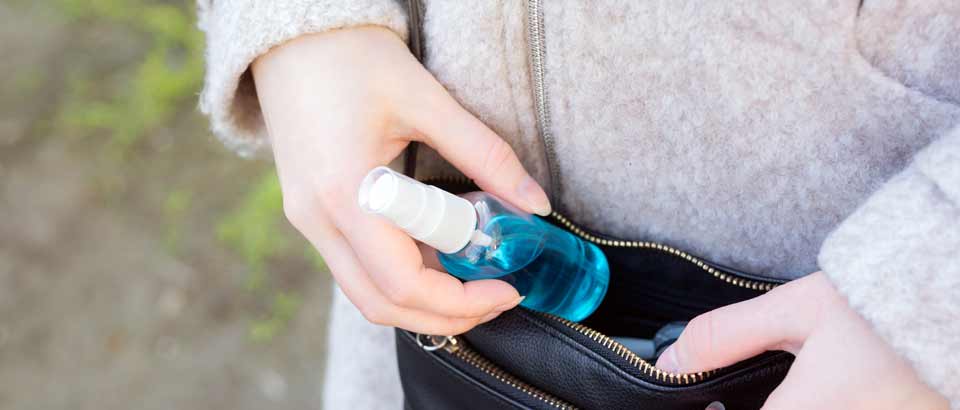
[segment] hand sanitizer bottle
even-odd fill
[[[427,185],[385,167],[378,167],[367,175],[360,187],[359,204],[365,211],[385,217],[416,239],[438,250],[438,259],[449,273],[463,280],[500,279],[512,284],[524,298],[521,305],[531,309],[556,315],[572,321],[579,321],[590,315],[601,303],[609,284],[609,268],[606,258],[598,247],[535,216],[526,213],[485,192],[472,192],[459,197],[433,186]]]

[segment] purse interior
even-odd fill
[[[683,255],[671,252],[669,248],[616,246],[598,245],[607,257],[611,272],[610,284],[604,300],[595,312],[581,323],[607,335],[641,338],[652,338],[659,328],[668,323],[678,321],[689,321],[701,313],[758,296],[775,282],[766,281],[714,265],[714,273]]]
[[[565,225],[566,218],[554,216],[545,220],[583,238],[604,239],[590,241],[602,249],[608,260],[611,273],[610,283],[604,300],[595,312],[581,323],[607,335],[649,339],[663,326],[670,322],[689,321],[701,313],[758,296],[781,282],[758,277],[695,258],[666,246],[628,246],[637,243],[616,240],[589,232],[571,223]],[[477,186],[462,178],[441,179],[423,181],[454,193],[463,193],[477,190]],[[739,280],[723,280],[722,276]],[[712,268],[717,273],[711,273],[707,268]]]

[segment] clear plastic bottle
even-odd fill
[[[458,197],[432,186],[425,185],[381,166],[372,171],[361,186],[360,205],[369,212],[385,216],[414,237],[438,250],[438,258],[449,273],[464,280],[500,279],[512,284],[525,298],[521,305],[534,310],[550,313],[574,321],[580,321],[590,315],[601,303],[609,284],[609,268],[606,258],[598,247],[535,216],[525,213],[485,192],[474,192]]]
[[[609,268],[606,258],[598,247],[537,217],[520,211],[485,192],[474,192],[461,196],[473,204],[478,214],[477,229],[492,239],[488,243],[472,241],[456,253],[438,253],[439,259],[448,272],[464,280],[499,278],[512,284],[520,294],[526,296],[521,305],[534,310],[550,313],[574,321],[583,320],[599,306],[606,292],[609,281]]]

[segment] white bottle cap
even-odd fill
[[[384,216],[406,232],[412,237],[444,253],[454,253],[465,247],[470,241],[476,229],[477,219],[476,211],[469,201],[433,186],[424,184],[388,168],[381,166],[370,171],[361,183],[359,194],[359,205],[366,212]]]

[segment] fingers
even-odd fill
[[[889,345],[876,335],[868,322],[847,306],[839,304],[829,312],[805,340],[785,379],[767,399],[763,408],[767,410],[826,409],[947,409],[947,403],[920,380],[908,362],[899,356]]]
[[[766,400],[761,410],[782,410],[816,408],[814,407],[804,407],[808,404],[809,398],[809,393],[798,384],[798,378],[791,375],[792,369],[788,375]],[[801,393],[799,398],[797,393]]]
[[[395,305],[386,298],[363,270],[356,257],[344,238],[337,233],[330,233],[314,243],[323,255],[332,274],[348,298],[361,312],[367,320],[375,324],[394,326],[420,333],[438,335],[454,335],[462,333],[481,323],[492,319],[497,315],[490,315],[465,318],[451,317]]]
[[[693,319],[684,330],[679,339],[663,353],[657,362],[657,366],[667,371],[687,373],[705,371],[727,366],[769,350],[785,350],[796,353],[813,326],[818,310],[814,307],[821,302],[816,300],[818,293],[810,293],[809,279],[802,279],[783,286],[756,298],[710,311]]]
[[[365,214],[356,206],[344,211],[345,215],[336,217],[334,221],[356,254],[364,269],[385,297],[392,303],[400,306],[422,310],[445,316],[467,318],[484,316],[496,311],[502,312],[519,304],[520,296],[514,288],[505,282],[497,280],[486,280],[464,283],[449,274],[424,266],[420,251],[414,241],[401,231],[380,218]]]
[[[518,305],[520,296],[514,288],[505,282],[497,280],[476,281],[465,284],[445,273],[424,267],[420,252],[412,239],[385,220],[362,212],[354,198],[367,164],[356,165],[344,164],[337,184],[316,184],[327,187],[307,190],[286,189],[284,193],[284,209],[292,223],[319,248],[326,259],[337,258],[344,261],[349,254],[354,263],[341,265],[335,276],[347,294],[373,322],[411,329],[424,330],[422,315],[407,316],[400,313],[407,311],[432,314],[430,329],[466,330],[484,319]],[[334,253],[321,249],[322,244],[332,241],[327,237],[339,237],[346,249]],[[349,285],[345,283],[359,277],[370,285]],[[472,320],[438,324],[439,318]],[[355,296],[361,290],[366,293]]]
[[[417,242],[417,246],[421,254],[424,266],[431,269],[439,270],[443,270],[443,267],[440,262],[437,254],[436,250],[423,243]]]
[[[806,345],[798,355],[781,384],[768,396],[763,406],[763,410],[793,410],[827,408],[887,408],[886,404],[867,407],[854,406],[847,399],[854,396],[862,388],[869,389],[869,382],[865,386],[861,381],[853,380],[847,380],[850,374],[840,371],[824,371],[833,367],[826,362],[832,359],[818,354],[814,351],[811,355]],[[811,340],[813,344],[818,340]],[[858,384],[851,386],[851,382]]]
[[[721,402],[715,401],[713,402],[712,402],[707,406],[705,410],[725,410],[725,406]]]
[[[889,373],[880,368],[876,368],[871,378],[852,377],[852,366],[837,372],[837,365],[844,366],[838,362],[836,354],[842,351],[851,363],[877,365],[862,348],[867,346],[857,346],[857,332],[825,332],[820,328],[812,332],[797,355],[784,380],[766,399],[763,410],[787,410],[839,408],[847,409],[862,408],[893,408],[879,399],[873,406],[857,406],[853,398],[857,397],[859,392],[872,390],[871,384],[878,382]],[[874,398],[881,399],[885,392],[872,392]]]
[[[546,216],[552,211],[547,195],[535,180],[526,172],[512,148],[502,139],[479,120],[461,106],[438,84],[437,90],[431,94],[429,107],[415,107],[408,112],[414,126],[423,133],[422,139],[467,176],[474,180],[480,188],[495,195],[528,212]]]

